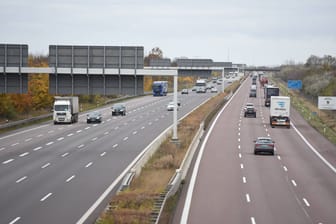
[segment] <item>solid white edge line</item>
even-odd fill
[[[195,165],[192,174],[185,202],[183,210],[180,224],[187,224],[188,217],[191,203],[192,195],[195,185],[196,181],[196,177],[199,169],[200,163],[205,147],[205,146],[212,131],[217,121],[222,114],[223,112],[233,99],[239,91],[242,86],[242,84],[231,97],[229,100],[224,106],[220,112],[219,112],[211,126],[206,136],[205,137],[200,149],[199,153],[195,162]]]
[[[301,138],[308,146],[322,161],[335,173],[336,173],[336,168],[333,166],[320,154],[308,141],[295,126],[292,121],[291,124],[291,125],[297,133]]]

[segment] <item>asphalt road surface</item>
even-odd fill
[[[173,96],[161,97],[147,96],[126,101],[127,111],[127,116],[112,117],[110,107],[100,108],[104,121],[100,124],[86,124],[86,114],[81,115],[78,123],[70,125],[55,125],[50,122],[21,129],[11,133],[0,135],[0,223],[5,224],[23,223],[27,224],[50,223],[76,223],[121,174],[136,157],[161,133],[173,123],[173,112],[166,111],[166,106]],[[180,96],[182,105],[178,113],[179,118],[215,94],[197,94],[193,92],[187,95]],[[86,219],[84,223],[92,223],[109,201],[110,197],[117,191],[115,186],[100,206]]]
[[[310,223],[319,224],[336,223],[336,147],[307,124],[295,110],[291,107],[291,117],[292,125],[290,129],[278,127],[272,129],[269,124],[269,108],[264,107],[262,88],[258,88],[257,98],[249,98],[250,79],[248,79],[219,116],[205,140],[203,145],[195,162],[195,166],[187,181],[188,185],[183,191],[182,199],[179,203],[173,222],[195,224],[202,223],[281,224],[286,223],[305,224]],[[276,149],[275,155],[254,155],[253,151],[254,141],[258,136],[269,136],[275,141]],[[248,102],[253,102],[257,109],[257,118],[245,118],[243,114],[243,107]]]

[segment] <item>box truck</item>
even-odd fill
[[[271,96],[270,111],[270,124],[273,129],[274,127],[275,126],[285,126],[290,129],[290,97],[284,96]]]
[[[272,85],[267,85],[264,89],[265,106],[267,107],[270,106],[271,100],[271,96],[279,96],[280,91],[279,88],[280,87],[270,86]]]
[[[54,124],[63,123],[73,123],[78,122],[79,105],[78,96],[66,97],[55,96],[54,100],[53,113],[53,118]]]

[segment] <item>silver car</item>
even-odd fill
[[[271,153],[269,154],[274,155],[274,150],[275,142],[269,137],[258,137],[257,140],[254,141],[254,154],[265,153]]]

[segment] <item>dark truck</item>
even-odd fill
[[[271,86],[265,86],[264,90],[265,106],[268,107],[270,106],[271,96],[279,96],[279,87]]]

